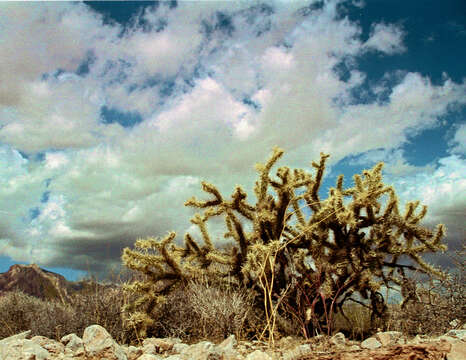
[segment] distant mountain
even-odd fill
[[[114,287],[111,285],[103,285],[88,281],[71,282],[66,280],[62,275],[43,269],[35,264],[25,265],[15,264],[10,267],[8,271],[0,274],[0,296],[11,291],[21,291],[26,294],[45,300],[58,300],[64,303],[69,301],[71,296],[78,292],[83,292],[92,291],[96,286],[101,287]]]

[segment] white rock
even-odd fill
[[[27,339],[16,339],[0,344],[0,359],[5,360],[46,360],[50,359],[50,353],[39,345],[31,340]]]
[[[31,335],[31,330],[27,330],[27,331],[22,332],[0,340],[0,345],[4,344],[8,342],[17,340],[26,339],[30,339]]]
[[[246,360],[272,360],[272,358],[266,353],[259,350],[255,350],[255,351],[247,355]]]
[[[143,354],[143,355],[137,358],[137,360],[158,360],[162,359],[162,358],[153,354]]]
[[[190,346],[186,344],[182,343],[177,343],[173,345],[172,351],[178,354],[185,352],[185,350],[189,349]]]
[[[402,343],[402,338],[403,334],[401,332],[393,331],[388,331],[384,332],[379,332],[375,334],[376,339],[383,345],[381,346],[390,346]]]
[[[376,338],[372,337],[371,337],[361,342],[361,348],[373,350],[374,349],[380,348],[382,345]]]
[[[338,346],[345,345],[346,341],[345,335],[343,333],[339,332],[337,333],[331,337],[330,342],[333,344]]]
[[[117,344],[106,330],[106,329],[99,325],[91,325],[84,330],[82,342],[83,340],[84,347],[88,360],[100,360],[104,357],[107,360],[127,360],[127,356],[121,347]]]
[[[454,337],[455,337],[464,341],[466,341],[466,330],[454,330],[456,329],[448,331],[445,335],[447,336]]]

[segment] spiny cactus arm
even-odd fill
[[[195,197],[193,197],[185,202],[185,206],[190,206],[200,208],[206,208],[215,206],[219,205],[223,203],[223,199],[220,193],[217,188],[213,185],[207,182],[202,181],[204,182],[201,183],[202,187],[203,191],[204,191],[213,195],[215,199],[204,201],[197,200]]]
[[[320,201],[318,194],[318,192],[322,182],[323,174],[325,170],[325,163],[327,159],[330,155],[322,153],[320,155],[320,161],[318,165],[315,161],[311,164],[317,171],[315,178],[312,185],[311,192],[311,198],[313,202],[318,204]]]
[[[175,275],[181,279],[186,277],[182,270],[180,266],[180,259],[174,256],[174,253],[168,250],[167,247],[174,239],[176,236],[176,232],[171,232],[157,244],[157,249],[163,257],[165,263],[169,266]]]
[[[232,195],[231,208],[235,210],[251,222],[254,218],[255,207],[251,205],[246,202],[247,195],[245,191],[238,185]]]
[[[262,203],[267,197],[267,189],[269,185],[270,181],[269,175],[270,171],[273,166],[280,158],[284,152],[281,148],[275,147],[271,156],[268,161],[264,164],[259,164],[261,163],[256,164],[256,169],[259,173],[259,179],[254,190],[255,191],[258,203]]]
[[[227,226],[228,232],[224,235],[228,236],[232,236],[235,240],[239,246],[241,255],[245,258],[248,249],[249,241],[244,231],[242,223],[240,222],[231,209],[226,209],[226,216],[225,221]]]
[[[214,247],[207,230],[206,224],[207,218],[206,216],[202,217],[200,214],[195,214],[193,218],[191,219],[191,223],[192,223],[198,226],[203,238],[206,248],[210,251],[214,249]]]

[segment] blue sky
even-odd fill
[[[307,169],[323,150],[331,155],[323,195],[342,172],[347,186],[351,186],[351,175],[384,160],[384,182],[394,185],[402,202],[417,199],[430,207],[424,225],[447,224],[449,249],[458,249],[465,238],[466,142],[466,5],[463,1],[333,0],[329,1],[206,2],[70,2],[0,3],[0,273],[14,263],[35,263],[74,279],[89,271],[100,275],[119,266],[121,249],[143,236],[163,236],[167,231],[176,230],[181,240],[183,232],[193,231],[189,219],[193,212],[182,204],[193,195],[200,195],[200,181],[206,179],[228,194],[238,182],[251,194],[256,174],[253,164],[264,160],[276,144],[287,151],[280,164]],[[449,265],[447,255],[432,258],[439,265]],[[212,231],[220,237],[221,230],[214,227]]]

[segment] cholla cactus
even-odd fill
[[[303,325],[305,335],[312,333],[312,327],[320,327],[323,321],[321,316],[330,309],[338,309],[355,293],[370,301],[375,315],[383,315],[384,304],[379,292],[381,285],[401,284],[403,280],[394,270],[407,268],[442,277],[443,273],[425,262],[421,257],[422,253],[442,251],[447,247],[440,242],[446,231],[442,224],[434,232],[419,225],[427,210],[425,205],[416,213],[420,202],[408,202],[404,215],[400,213],[394,188],[382,184],[382,163],[354,178],[355,187],[343,189],[343,175],[339,176],[335,187],[330,189],[328,198],[320,200],[319,192],[328,155],[322,154],[319,163],[311,163],[316,171],[315,176],[302,169],[278,168],[275,178],[270,176],[271,169],[283,154],[283,150],[276,148],[267,163],[256,165],[259,176],[255,186],[256,204],[247,203],[247,193],[238,185],[229,199],[225,199],[213,184],[202,182],[202,189],[211,196],[208,200],[189,199],[184,205],[202,209],[203,213],[194,216],[190,221],[199,227],[203,242],[202,246],[190,235],[186,233],[184,247],[173,245],[175,234],[171,233],[161,240],[155,239],[137,240],[135,250],[125,249],[122,259],[125,265],[146,275],[146,280],[134,283],[127,288],[142,296],[125,310],[132,314],[128,319],[145,335],[155,321],[153,310],[175,286],[198,276],[206,276],[216,282],[224,282],[257,290],[257,307],[266,304],[272,310],[291,312]],[[233,240],[231,251],[217,248],[210,238],[207,227],[208,219],[223,215],[226,228],[225,237]],[[402,257],[410,257],[412,265],[399,264]],[[263,292],[265,282],[268,293]]]

